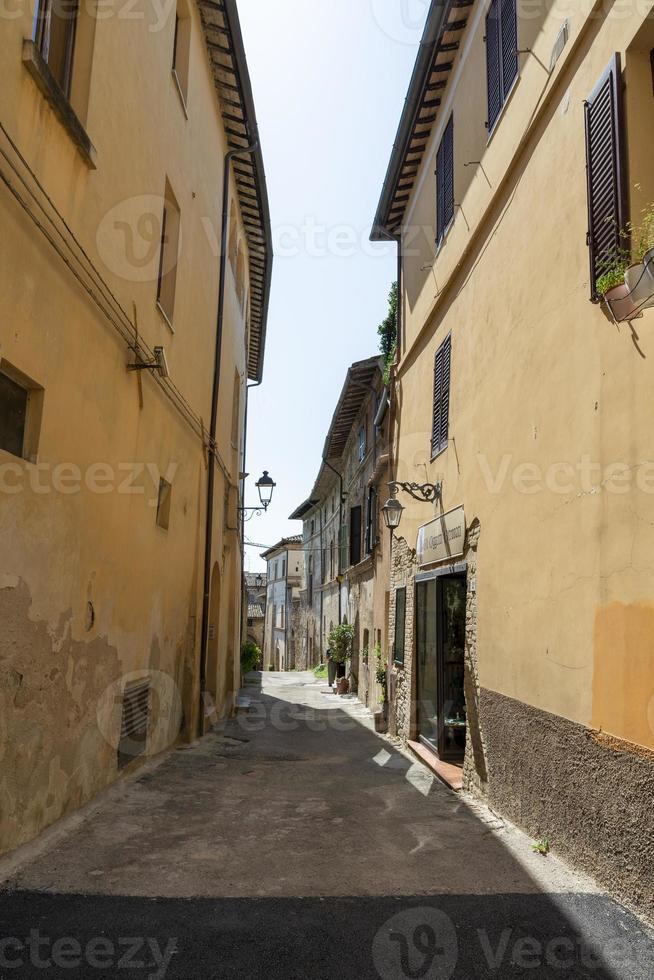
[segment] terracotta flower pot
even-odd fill
[[[608,305],[615,320],[619,322],[632,319],[639,314],[638,306],[634,304],[630,296],[630,292],[626,283],[622,283],[608,290],[604,297]]]
[[[639,311],[650,307],[654,305],[654,268],[651,276],[647,267],[643,263],[639,263],[629,267],[625,272],[625,283],[629,291],[629,299]],[[654,261],[651,265],[654,267]]]
[[[337,682],[337,693],[340,695],[344,695],[348,693],[349,689],[349,680],[345,677],[340,677]]]

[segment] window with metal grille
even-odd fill
[[[588,224],[587,243],[589,248],[591,300],[598,301],[596,281],[627,247],[624,231],[626,214],[626,186],[623,143],[624,121],[620,56],[616,52],[585,105],[585,120],[588,202]]]
[[[53,77],[66,97],[70,95],[75,38],[79,4],[77,0],[41,0],[36,11],[34,40]]]
[[[150,701],[150,679],[146,679],[127,684],[124,690],[123,697],[120,740],[118,748],[118,766],[121,768],[146,751],[147,735]]]
[[[437,154],[436,164],[437,192],[437,246],[441,243],[446,231],[454,216],[454,162],[453,139],[453,115],[451,115],[442,137]]]
[[[486,20],[487,86],[488,100],[488,117],[487,126],[489,133],[492,131],[518,74],[518,34],[516,0],[492,0]]]
[[[370,487],[368,494],[367,505],[366,534],[366,553],[369,555],[373,553],[378,541],[378,495],[375,487]]]
[[[395,663],[404,664],[405,652],[406,610],[406,588],[398,588],[395,593],[395,623],[393,656]]]
[[[0,371],[0,449],[19,457],[23,456],[24,439],[26,424],[28,400],[28,390]]]
[[[431,453],[433,458],[446,448],[448,441],[449,413],[451,356],[451,335],[449,335],[441,345],[435,355],[433,408]]]
[[[361,560],[362,512],[361,505],[351,509],[350,516],[350,565],[355,567]]]

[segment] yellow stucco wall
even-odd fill
[[[489,141],[484,126],[486,110],[483,4],[469,25],[406,218],[405,247],[404,339],[397,374],[398,420],[395,450],[400,480],[443,480],[443,510],[464,504],[467,522],[481,521],[477,581],[480,685],[624,739],[654,748],[651,608],[654,597],[654,514],[651,411],[654,382],[653,311],[629,326],[616,327],[590,298],[583,105],[615,51],[621,52],[626,86],[631,217],[654,198],[651,128],[641,122],[654,109],[649,55],[654,39],[641,13],[596,10],[588,19],[568,5],[570,38],[550,78],[547,70],[562,16],[553,12],[520,23],[519,47],[534,53],[520,56],[520,78]],[[450,112],[454,111],[455,220],[435,260],[435,153]],[[434,353],[451,330],[452,348],[449,448],[430,461]],[[400,533],[415,548],[418,526],[432,517],[430,507],[402,498],[407,507]]]
[[[139,407],[137,378],[125,370],[131,356],[122,340],[4,186],[0,184],[0,371],[9,363],[45,390],[37,464],[0,452],[0,605],[3,621],[0,639],[0,852],[20,844],[115,778],[118,714],[101,723],[103,694],[136,672],[150,670],[162,724],[153,724],[147,754],[156,753],[197,723],[199,650],[206,499],[206,463],[201,440],[149,376],[143,376],[143,409]],[[142,4],[143,19],[109,16],[96,24],[84,126],[97,151],[97,170],[90,169],[21,61],[23,38],[31,36],[30,16],[3,18],[0,31],[3,84],[0,93],[0,120],[129,316],[135,304],[140,335],[150,347],[164,345],[173,382],[208,428],[215,343],[224,133],[197,10],[193,4],[187,120],[170,69],[175,10],[161,23],[153,7]],[[238,683],[241,569],[235,493],[241,461],[231,442],[234,373],[245,383],[245,320],[229,264],[217,447],[226,469],[217,468],[213,554],[221,572],[220,643],[216,679],[208,678],[220,715],[230,712]],[[168,178],[182,213],[173,330],[155,306],[159,242],[139,233],[138,215],[159,210]],[[169,476],[173,487],[169,530],[156,526],[158,475]],[[94,464],[108,464],[115,476],[106,492],[91,492],[86,478]],[[245,398],[241,393],[238,430],[242,438]],[[93,604],[95,621],[89,630],[87,603]],[[63,463],[79,468],[71,472],[55,469]],[[0,145],[16,159],[0,132]],[[137,465],[133,487],[125,482]]]

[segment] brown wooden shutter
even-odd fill
[[[493,129],[494,124],[498,117],[502,107],[501,86],[500,30],[499,15],[499,0],[493,0],[486,19],[487,90],[488,98],[488,116],[487,127],[489,131]]]
[[[453,117],[451,115],[442,137],[437,154],[436,172],[437,180],[437,245],[441,242],[448,226],[454,215],[454,161],[453,138]]]
[[[606,265],[627,242],[620,233],[625,226],[626,204],[626,186],[623,149],[624,120],[620,55],[616,52],[585,105],[586,160],[588,196],[588,228],[587,241],[589,249],[591,298],[595,301],[599,299],[596,288],[596,282]]]
[[[432,457],[436,455],[446,447],[448,441],[450,377],[451,369],[451,336],[448,336],[438,350],[435,357],[433,414],[432,427]]]
[[[502,63],[502,105],[506,100],[518,73],[518,54],[517,11],[516,0],[500,0],[501,59]]]

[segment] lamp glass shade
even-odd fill
[[[270,476],[268,471],[264,471],[263,475],[256,484],[262,506],[266,509],[271,501],[274,489],[276,485]]]
[[[398,528],[401,521],[404,508],[397,498],[390,498],[386,503],[382,509],[385,523],[387,527],[392,530]]]

